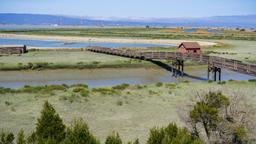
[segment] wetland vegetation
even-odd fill
[[[181,115],[188,112],[185,108],[194,103],[193,101],[200,95],[203,96],[209,92],[219,92],[231,99],[237,96],[247,103],[243,106],[253,105],[256,102],[255,89],[256,84],[254,80],[246,81],[234,81],[232,80],[220,83],[210,82],[191,83],[187,82],[177,84],[175,83],[159,83],[148,85],[130,85],[124,84],[111,87],[89,88],[85,84],[67,85],[32,86],[27,86],[17,89],[1,88],[0,91],[1,96],[0,105],[1,110],[0,115],[5,116],[0,118],[0,127],[5,130],[17,134],[22,128],[27,135],[31,133],[35,127],[36,118],[40,116],[41,107],[37,106],[42,104],[47,100],[52,104],[63,120],[65,125],[72,123],[73,119],[80,117],[86,121],[90,127],[91,132],[101,141],[105,141],[106,138],[113,130],[118,132],[121,139],[125,142],[139,138],[140,142],[144,143],[148,142],[148,130],[154,126],[161,127],[167,126],[171,121],[182,127],[187,126]],[[255,119],[251,116],[251,120]]]
[[[191,32],[186,31],[186,29],[182,28],[87,28],[83,29],[79,28],[75,29],[69,28],[61,28],[59,29],[46,29],[24,30],[4,30],[0,31],[0,33],[19,34],[39,35],[62,36],[66,36],[93,37],[118,37],[135,38],[158,39],[210,39],[221,40],[225,39],[230,40],[256,40],[256,32],[243,30],[238,29],[238,30],[233,29],[233,30],[220,29],[215,32],[212,32],[206,29],[197,29]]]
[[[1,142],[10,140],[14,141],[14,135],[18,141],[32,141],[54,143],[68,143],[75,140],[79,143],[86,139],[79,139],[76,135],[80,134],[92,143],[134,143],[161,144],[178,142],[185,143],[199,143],[213,141],[218,143],[235,141],[239,143],[255,141],[255,126],[253,122],[248,125],[241,124],[239,120],[240,116],[234,115],[235,112],[250,114],[246,118],[246,122],[254,121],[255,106],[253,105],[256,101],[255,79],[240,81],[231,80],[219,82],[206,81],[192,82],[186,80],[178,83],[166,83],[160,82],[153,84],[124,84],[106,87],[89,87],[84,84],[73,84],[34,86],[28,85],[14,89],[0,87],[0,128],[13,133],[1,133]],[[88,29],[69,29],[33,30],[1,31],[0,33],[37,35],[91,37],[116,37],[154,39],[171,39],[202,40],[217,43],[217,45],[203,47],[203,52],[207,54],[230,58],[248,62],[256,62],[255,40],[256,32],[233,30],[220,30],[221,32],[213,33],[200,29],[193,32],[186,32],[180,28],[90,28]],[[28,53],[21,55],[1,55],[0,60],[0,69],[3,73],[12,70],[21,70],[68,69],[124,68],[154,68],[158,67],[147,61],[136,60],[120,57],[89,52],[82,48],[77,50],[59,49],[44,50],[40,49],[30,49]],[[44,131],[42,127],[49,126],[42,122],[43,116],[48,110],[58,123],[56,131],[52,132]],[[137,47],[132,50],[153,51],[176,51],[176,47],[155,47],[141,48]],[[187,65],[195,65],[199,67],[200,63],[186,62]],[[208,116],[201,117],[201,111]],[[216,136],[212,133],[222,133]],[[42,112],[41,105],[45,105]],[[78,74],[71,71],[73,75]],[[152,75],[147,76],[152,79]],[[53,122],[49,119],[48,123]]]

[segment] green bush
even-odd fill
[[[116,132],[114,132],[106,138],[105,144],[122,144],[122,142],[121,138],[120,138],[118,133]]]
[[[222,85],[226,84],[226,81],[222,81],[218,82],[218,84]]]
[[[53,142],[54,141],[58,143],[62,141],[65,137],[65,125],[64,125],[62,120],[53,107],[48,101],[46,101],[43,106],[43,110],[41,111],[41,115],[37,122],[36,130],[35,132],[37,141],[40,142],[45,142],[49,141]]]
[[[120,100],[118,100],[117,103],[118,106],[122,106],[123,104],[124,103]]]
[[[178,128],[176,124],[172,123],[167,126],[168,127],[158,128],[154,128],[150,130],[150,135],[148,141],[147,139],[147,144],[184,144],[199,144],[203,143],[197,138],[194,138],[187,130],[187,129],[182,128]]]
[[[85,89],[82,87],[77,87],[73,89],[73,92],[77,93],[83,91]]]
[[[141,85],[136,85],[136,88],[138,89],[142,89],[145,88]]]
[[[109,95],[116,94],[116,91],[111,88],[93,88],[92,91],[95,92],[100,93],[105,95]]]
[[[48,85],[50,86],[44,85],[46,86],[25,86],[22,88],[17,90],[17,92],[22,93],[40,93],[38,92],[45,93],[50,93],[58,90],[61,91],[65,91],[67,88],[63,85]]]
[[[175,89],[177,86],[177,84],[173,83],[169,83],[165,84],[166,88],[168,88]]]
[[[256,82],[256,79],[250,79],[247,81],[252,82]]]
[[[17,92],[13,89],[9,88],[8,88],[0,87],[0,94],[13,93]]]
[[[118,90],[123,90],[129,87],[129,84],[120,84],[122,85],[117,85],[112,87],[113,89]]]
[[[85,89],[81,91],[80,94],[82,97],[88,97],[90,92],[88,89]]]
[[[99,144],[100,142],[93,136],[89,130],[89,129],[86,123],[81,119],[77,120],[74,120],[71,126],[67,130],[65,138],[63,142],[63,144]]]
[[[18,133],[16,141],[17,144],[26,144],[26,139],[25,138],[24,131],[22,130]]]
[[[69,87],[79,87],[88,88],[88,85],[84,84],[74,84]]]
[[[163,86],[163,83],[161,82],[159,82],[155,84],[157,85],[155,86],[159,87]]]
[[[0,134],[0,144],[13,144],[13,142],[15,138],[13,133],[8,133],[7,131],[7,133],[2,131]]]

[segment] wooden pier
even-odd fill
[[[0,54],[10,54],[8,55],[13,54],[22,54],[27,52],[27,48],[26,45],[1,45],[0,48]]]
[[[91,47],[87,49],[93,52],[102,53],[119,56],[145,60],[171,60],[172,62],[172,66],[175,68],[173,72],[176,75],[178,71],[182,77],[183,75],[184,67],[184,63],[187,59],[188,60],[194,61],[206,64],[208,64],[208,70],[207,68],[208,78],[209,80],[211,72],[213,75],[213,80],[216,81],[217,79],[217,73],[219,73],[219,75],[218,80],[221,81],[221,69],[226,69],[237,72],[254,76],[256,76],[256,64],[246,63],[241,61],[230,59],[215,56],[211,56],[200,54],[182,54],[178,52],[145,52],[133,50],[124,50],[111,48],[103,47]]]

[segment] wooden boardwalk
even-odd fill
[[[87,50],[94,52],[120,56],[132,58],[136,59],[151,60],[171,60],[175,62],[182,62],[182,71],[183,69],[183,62],[187,60],[195,61],[201,63],[208,64],[208,72],[214,69],[219,69],[218,70],[221,74],[220,70],[222,69],[226,69],[237,72],[254,76],[256,76],[256,64],[251,64],[236,60],[219,57],[215,56],[211,56],[199,54],[194,54],[190,55],[186,54],[182,54],[177,52],[144,52],[133,50],[123,50],[111,48],[103,47],[91,47]],[[216,70],[215,71],[215,78],[216,76]]]

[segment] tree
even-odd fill
[[[70,128],[67,129],[66,135],[65,139],[63,143],[66,144],[99,144],[99,141],[91,134],[87,125],[82,119],[78,119],[80,120],[74,120],[73,123]]]
[[[122,141],[118,133],[117,132],[113,132],[112,134],[108,136],[105,142],[105,144],[122,144]]]
[[[0,134],[0,144],[13,144],[13,142],[15,138],[13,134],[14,133],[6,133],[2,131]]]
[[[65,137],[65,125],[64,125],[62,120],[53,107],[48,101],[46,101],[43,106],[43,110],[41,111],[41,115],[39,119],[38,120],[35,133],[36,134],[36,138],[39,142],[50,141],[54,141],[57,143],[61,142]]]
[[[26,144],[26,142],[24,132],[25,131],[21,130],[20,131],[17,136],[16,143],[19,144]]]
[[[240,99],[230,99],[226,96],[219,92],[210,92],[202,97],[198,95],[199,100],[193,106],[189,113],[189,120],[191,127],[193,135],[202,138],[200,139],[204,139],[202,131],[203,130],[207,138],[205,143],[244,143],[250,141],[248,134],[254,132],[249,128],[255,129],[256,124],[253,124],[252,111],[248,111],[251,107],[242,102],[241,104],[242,100]],[[242,108],[241,105],[246,107]],[[201,130],[201,134],[200,133]]]

